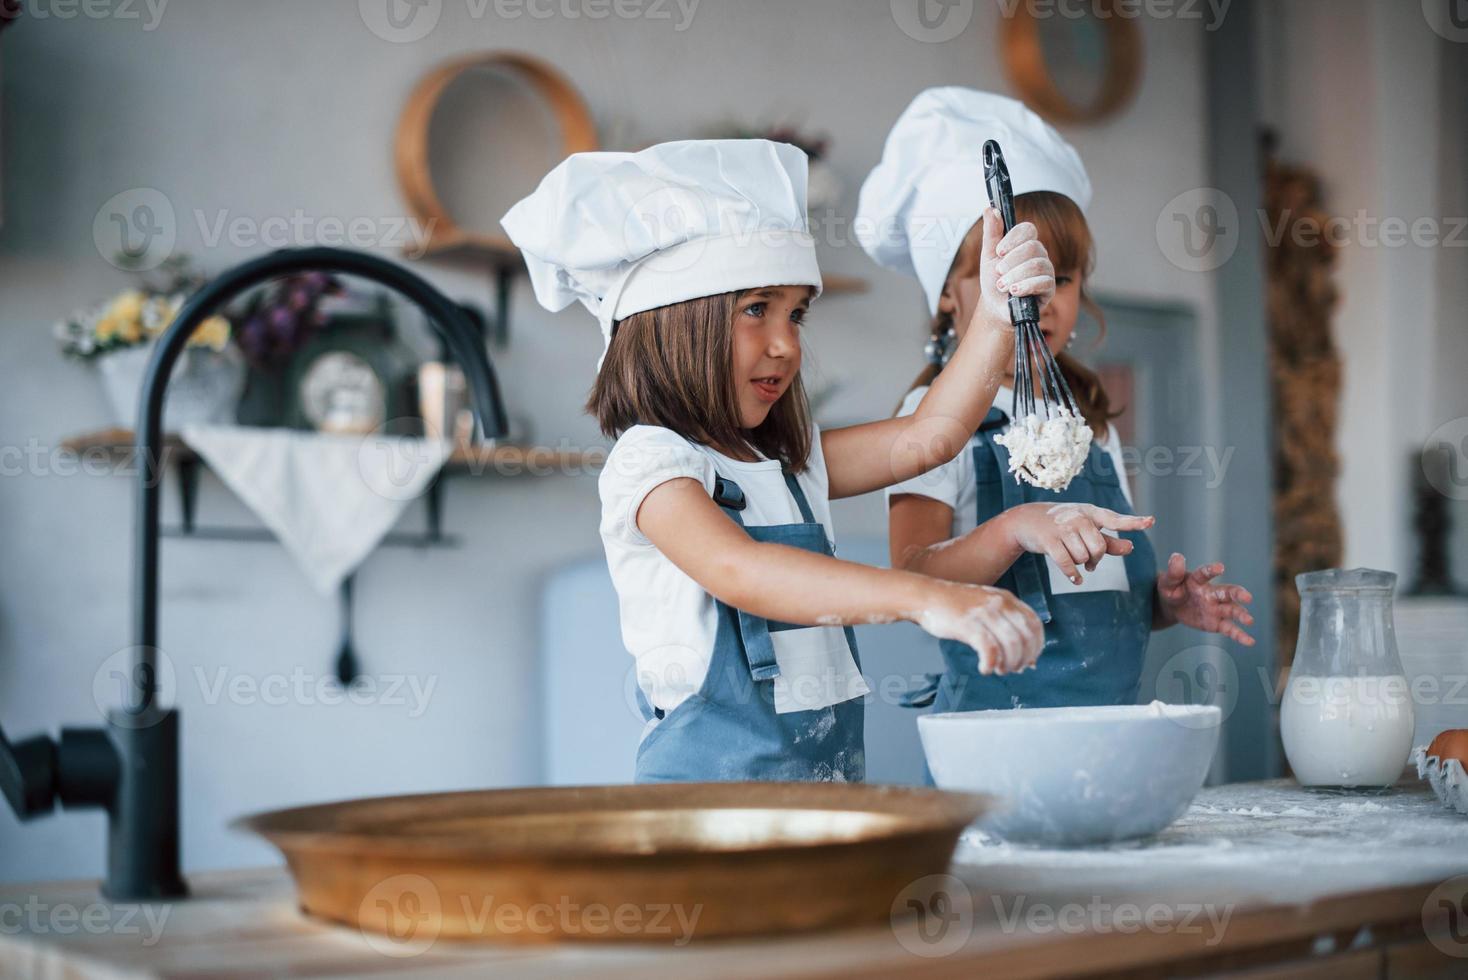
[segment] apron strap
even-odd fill
[[[1044,556],[1027,553],[1020,556],[1011,569],[1015,577],[1019,598],[1031,607],[1045,624],[1052,622],[1052,615],[1049,609],[1044,584],[1047,574],[1043,564]],[[1024,490],[1017,477],[1009,472],[1009,455],[1006,449],[991,438],[986,438],[972,451],[977,455],[986,445],[993,455],[998,468],[1003,510],[1008,510],[1026,503]],[[975,471],[979,472],[979,461],[975,457]],[[979,518],[982,523],[983,514]]]
[[[716,475],[713,497],[714,501],[728,517],[741,527],[745,527],[741,512],[746,508],[747,504],[744,493],[737,483]]]
[[[780,674],[770,635],[770,624],[765,620],[736,609],[740,635],[752,677],[757,681],[772,679]],[[745,526],[741,513],[747,505],[744,493],[736,482],[720,476],[716,476],[714,499],[728,517],[741,527]]]
[[[782,471],[785,482],[795,501],[805,523],[817,523],[812,510],[806,496],[797,479],[787,468]]]

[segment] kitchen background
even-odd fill
[[[175,248],[212,274],[269,249],[248,234],[214,234],[221,217],[256,230],[271,222],[367,219],[376,253],[400,259],[406,205],[394,171],[394,130],[413,85],[448,58],[491,51],[522,51],[556,66],[586,99],[607,149],[779,124],[830,139],[826,162],[842,189],[821,231],[827,272],[867,279],[868,291],[824,297],[809,330],[813,388],[833,388],[821,416],[829,424],[888,412],[918,368],[926,325],[915,285],[872,266],[848,232],[857,191],[897,114],[922,87],[953,83],[1017,94],[998,54],[1007,3],[956,0],[927,28],[898,0],[712,0],[618,5],[640,16],[586,16],[598,4],[434,0],[415,9],[436,19],[421,37],[369,0],[72,4],[38,0],[0,33],[3,223],[0,227],[0,542],[0,721],[9,737],[97,722],[129,643],[133,482],[124,474],[79,472],[60,443],[111,423],[95,367],[61,357],[51,324],[131,284],[98,248],[93,224],[114,196],[154,188],[172,205]],[[1259,596],[1267,593],[1271,498],[1265,445],[1271,430],[1263,340],[1265,287],[1248,240],[1230,262],[1199,261],[1168,231],[1238,173],[1239,139],[1272,127],[1279,160],[1315,169],[1328,213],[1363,218],[1338,251],[1335,335],[1345,371],[1337,436],[1345,563],[1411,572],[1417,561],[1412,467],[1430,433],[1468,418],[1468,237],[1463,120],[1468,119],[1468,35],[1427,4],[1389,0],[1140,4],[1141,76],[1131,100],[1103,121],[1060,126],[1085,159],[1098,193],[1090,215],[1101,259],[1093,287],[1119,307],[1177,313],[1192,331],[1182,375],[1195,378],[1200,440],[1233,468],[1182,475],[1195,503],[1195,562],[1221,555]],[[341,628],[337,602],[316,592],[284,549],[260,543],[165,541],[161,636],[183,718],[184,865],[190,870],[268,862],[268,849],[226,829],[236,815],[291,803],[387,793],[539,783],[559,775],[565,759],[597,753],[601,722],[556,699],[586,676],[573,656],[587,637],[564,625],[600,555],[594,474],[460,476],[446,481],[442,521],[458,548],[379,548],[356,576],[355,640],[364,673],[384,684],[370,704],[319,704]],[[581,407],[599,354],[594,324],[583,312],[544,313],[521,276],[512,284],[508,343],[490,349],[510,411],[533,443],[579,447],[602,445]],[[104,817],[76,812],[22,826],[0,807],[0,881],[96,875],[103,865]],[[504,137],[463,136],[484,159],[486,193],[459,194],[476,216],[496,215],[553,163],[508,111]],[[1276,767],[1267,699],[1243,694],[1215,777],[1263,777]],[[410,265],[457,300],[491,309],[495,287],[483,264],[425,258]],[[836,504],[838,539],[877,549],[886,529],[879,495]],[[249,527],[255,517],[207,470],[198,489],[199,521]],[[1369,222],[1434,219],[1443,243],[1387,246]],[[1256,651],[1224,650],[1248,691],[1277,655],[1267,628]],[[301,678],[305,694],[230,694],[229,682]],[[1468,578],[1468,507],[1453,499],[1455,567]],[[589,592],[583,603],[610,659],[620,651],[614,625]],[[1246,194],[1233,235],[1263,237]],[[404,530],[423,526],[421,502],[404,515]],[[625,720],[621,689],[605,693]],[[312,244],[309,229],[283,244]],[[431,355],[420,330],[408,339]]]

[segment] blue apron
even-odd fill
[[[1144,531],[1121,534],[1135,546],[1124,562],[1130,590],[1052,594],[1045,555],[1024,553],[996,584],[1022,598],[1039,616],[1045,627],[1045,646],[1034,670],[1007,676],[979,674],[977,652],[967,645],[947,640],[940,642],[946,672],[928,677],[928,684],[909,693],[904,703],[912,707],[933,706],[936,712],[1041,707],[1135,704],[1152,623],[1156,568],[1155,553]],[[993,439],[1007,425],[1008,415],[992,408],[971,448],[977,483],[979,524],[1024,503],[1089,503],[1129,515],[1134,513],[1123,492],[1113,460],[1103,449],[1093,443],[1083,471],[1059,494],[1022,483],[1008,470],[1008,452]]]
[[[817,710],[775,713],[773,679],[780,674],[770,633],[800,627],[765,620],[716,601],[717,631],[713,653],[700,689],[667,713],[651,708],[639,686],[637,696],[645,720],[659,720],[639,746],[636,765],[637,782],[725,781],[863,781],[865,774],[864,733],[864,698],[858,697]],[[743,493],[733,481],[719,479],[714,497],[726,514],[757,541],[782,544],[826,555],[835,554],[821,524],[816,520],[797,480],[788,471],[784,478],[803,518],[802,524],[745,526],[740,513],[744,508]],[[849,626],[844,631],[854,661],[860,669],[854,634]]]

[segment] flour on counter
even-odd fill
[[[1336,892],[1416,882],[1436,882],[1468,871],[1468,820],[1444,807],[1425,785],[1398,787],[1362,800],[1359,793],[1305,790],[1291,780],[1231,785],[1204,789],[1184,816],[1153,838],[1094,847],[1048,848],[1005,843],[971,829],[964,834],[954,862],[993,890],[1034,888],[1035,876],[1061,876],[1068,886],[1083,888],[1118,881],[1135,881],[1168,896],[1226,894],[1278,901],[1306,901]]]

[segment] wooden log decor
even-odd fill
[[[1266,168],[1265,207],[1272,241],[1267,250],[1268,286],[1267,306],[1274,413],[1274,516],[1276,532],[1274,559],[1280,686],[1293,659],[1300,618],[1300,600],[1294,580],[1298,573],[1340,566],[1343,553],[1343,531],[1334,493],[1340,465],[1335,446],[1343,368],[1333,339],[1332,318],[1339,296],[1333,280],[1337,249],[1321,231],[1332,216],[1323,208],[1319,177],[1310,169],[1281,163],[1270,152]]]

